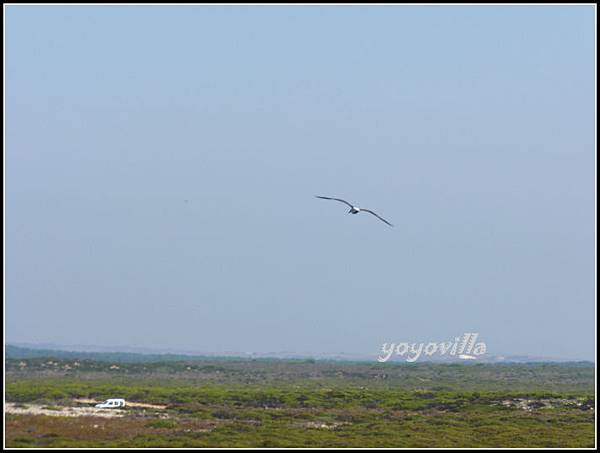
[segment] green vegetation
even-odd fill
[[[6,414],[6,447],[23,447],[593,447],[595,443],[594,424],[594,368],[592,364],[563,365],[555,364],[486,365],[345,363],[312,361],[197,360],[193,361],[116,363],[66,359],[6,359],[6,400],[25,406],[32,404],[50,406],[73,405],[76,399],[102,400],[112,397],[123,397],[129,402],[166,405],[164,409],[151,411],[130,406],[124,418],[73,417]]]

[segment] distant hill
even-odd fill
[[[14,359],[48,358],[74,360],[75,359],[112,362],[129,363],[156,362],[177,361],[203,360],[208,359],[215,360],[215,357],[201,356],[193,356],[182,354],[154,354],[123,352],[98,352],[70,351],[51,349],[41,349],[29,348],[12,345],[6,345],[5,350],[5,358]]]
[[[253,360],[266,362],[273,361],[290,361],[294,362],[310,360],[315,360],[307,356],[299,355],[281,355],[277,354],[251,355],[231,353],[227,355],[216,355],[185,353],[166,353],[107,351],[76,351],[65,349],[37,347],[28,347],[6,344],[5,349],[5,359],[29,359],[44,358],[62,360],[87,360],[99,362],[126,363],[143,363],[176,362],[184,361],[188,362],[199,361],[246,361]]]
[[[271,361],[301,361],[312,360],[336,362],[376,362],[376,356],[371,356],[355,354],[304,354],[287,352],[271,353],[228,353],[224,355],[216,355],[188,352],[190,353],[164,352],[133,352],[97,350],[72,350],[67,346],[22,346],[6,344],[5,349],[5,358],[14,359],[49,358],[71,360],[88,360],[104,362],[136,363],[190,361],[246,361],[250,360]],[[419,363],[508,363],[558,363],[570,366],[587,365],[595,363],[591,361],[559,360],[561,359],[526,356],[497,356],[487,355],[477,360],[469,362],[454,357],[450,360],[418,360]],[[404,359],[393,358],[388,363],[407,363]],[[82,346],[81,349],[87,349],[92,347],[87,348]]]

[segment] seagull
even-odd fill
[[[338,201],[344,203],[350,207],[350,209],[347,213],[356,214],[360,212],[367,212],[373,215],[388,225],[393,227],[393,225],[378,215],[374,212],[368,209],[362,208],[357,207],[342,199],[322,196],[316,196],[316,198],[318,198],[328,200],[333,200]]]

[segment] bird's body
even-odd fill
[[[362,208],[357,207],[342,199],[329,197],[320,196],[316,196],[317,198],[329,200],[333,200],[341,202],[349,206],[350,208],[351,209],[347,212],[352,214],[356,214],[360,212],[367,212],[373,215],[382,221],[390,226],[394,226],[386,220],[381,217],[374,212],[368,209]]]

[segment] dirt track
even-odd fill
[[[126,404],[127,407],[138,408],[149,409],[164,410],[166,407],[166,405],[161,405],[142,403],[131,402],[127,401]],[[91,399],[76,399],[72,402],[79,404],[86,404],[93,405],[103,402]]]

